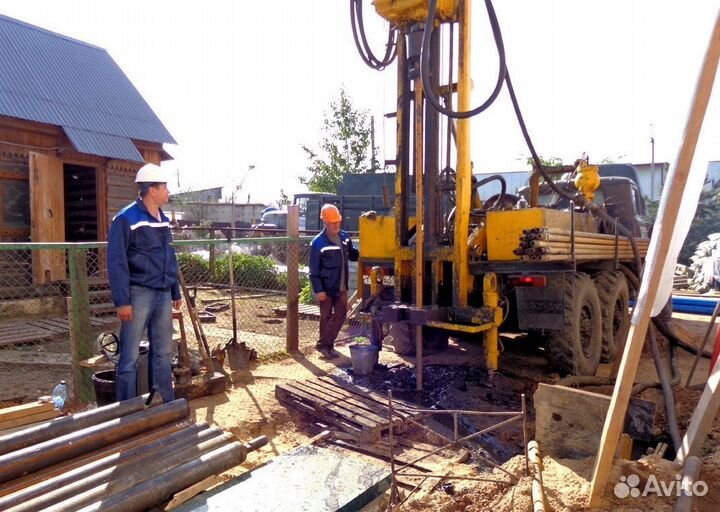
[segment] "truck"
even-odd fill
[[[393,205],[386,213],[371,212],[359,217],[359,250],[358,279],[365,283],[361,290],[362,308],[372,316],[373,343],[379,344],[385,335],[398,353],[416,353],[420,365],[423,353],[447,347],[450,336],[476,340],[484,345],[484,364],[491,371],[498,369],[500,352],[499,329],[526,332],[528,341],[543,344],[550,365],[561,374],[594,375],[601,360],[609,361],[616,357],[629,325],[629,296],[639,281],[640,267],[649,243],[644,217],[645,207],[636,182],[582,157],[573,165],[554,169],[543,164],[533,146],[505,63],[501,32],[491,4],[486,4],[500,59],[497,84],[486,102],[470,109],[469,15],[469,2],[446,0],[426,2],[375,1],[375,11],[390,23],[386,56],[375,56],[366,43],[361,22],[353,24],[353,33],[364,62],[377,70],[397,62],[397,110],[386,116],[395,120],[396,145]],[[470,150],[470,118],[489,108],[503,87],[507,88],[533,163],[528,186],[517,194],[508,193],[501,175],[473,178]],[[501,184],[501,192],[481,201],[482,189],[493,181]],[[440,42],[443,25],[459,30],[458,38]],[[439,74],[440,62],[451,63],[446,74]],[[412,209],[410,198],[413,191],[416,198]]]

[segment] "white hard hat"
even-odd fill
[[[159,166],[155,164],[149,163],[138,169],[135,181],[137,183],[166,183],[169,181],[167,173]]]

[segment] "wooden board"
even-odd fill
[[[67,317],[49,317],[49,318],[29,320],[20,322],[12,322],[0,323],[0,345],[9,345],[36,342],[69,337],[70,329]],[[90,322],[92,327],[104,329],[108,327],[114,327],[118,322],[116,317],[109,317],[103,318],[91,317]]]
[[[545,455],[561,458],[579,459],[595,455],[599,445],[606,414],[610,406],[611,397],[578,389],[540,383],[533,397],[536,413],[535,436]],[[655,403],[632,397],[625,420],[624,430],[637,439],[648,440],[652,438],[653,426],[655,414]]]
[[[59,416],[60,412],[55,409],[20,417],[6,421],[0,421],[0,434],[4,430],[20,426],[27,425],[55,418]]]
[[[32,402],[34,403],[23,404],[0,409],[0,422],[7,421],[16,418],[35,414],[56,409],[52,403]]]
[[[381,435],[389,429],[391,424],[388,413],[387,402],[384,403],[371,393],[362,391],[349,385],[342,385],[330,378],[322,377],[318,379],[292,381],[276,386],[276,397],[283,404],[311,415],[357,437],[360,441],[368,443],[379,442]],[[417,418],[419,414],[404,412],[394,414],[392,424],[395,432],[399,433],[404,430],[407,417]],[[399,406],[407,408],[407,404],[397,401]]]
[[[65,237],[64,174],[62,161],[56,157],[34,152],[29,152],[30,172],[31,235],[32,242],[65,242]],[[50,282],[65,279],[67,275],[66,271],[65,250],[45,250],[33,251],[33,278],[35,284]]]
[[[0,350],[0,364],[19,366],[40,366],[44,368],[70,368],[72,364],[69,353],[37,352],[33,351],[9,350]]]

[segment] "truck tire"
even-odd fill
[[[600,301],[602,313],[602,343],[601,362],[612,362],[615,358],[620,347],[623,343],[628,331],[630,321],[629,310],[629,292],[627,282],[622,272],[616,271],[605,271],[595,275],[594,280]]]
[[[396,322],[391,325],[388,336],[391,338],[393,347],[395,352],[400,355],[415,355],[416,351],[415,330],[415,326],[407,322]],[[447,332],[440,329],[436,329],[428,327],[423,327],[423,354],[433,354],[447,349],[449,342],[449,336]]]
[[[573,374],[583,376],[594,376],[599,365],[602,347],[602,315],[600,302],[596,288],[591,278],[586,274],[578,272],[568,272],[565,277],[564,296],[564,329],[551,332],[547,339],[547,344],[550,365],[561,374]]]

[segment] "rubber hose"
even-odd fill
[[[675,404],[672,386],[665,367],[662,362],[654,330],[650,327],[648,334],[656,370],[659,377],[662,391],[665,402],[666,416],[669,431],[676,453],[680,449],[682,441],[682,437],[680,433],[675,410]]]

